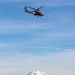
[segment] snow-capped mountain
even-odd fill
[[[32,71],[26,75],[47,75],[45,72],[37,70],[38,71],[33,71],[35,70]]]

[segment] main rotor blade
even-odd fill
[[[36,10],[40,10],[43,6],[41,6],[41,7]]]
[[[37,9],[27,6],[25,6],[32,9],[37,10]]]

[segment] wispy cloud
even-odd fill
[[[0,70],[0,74],[4,75],[8,75],[12,73],[14,74],[14,75],[19,73],[24,75],[27,74],[28,71],[39,69],[39,70],[43,70],[49,74],[55,75],[56,72],[56,75],[60,75],[58,74],[63,75],[61,74],[68,75],[75,74],[74,70],[75,68],[72,66],[75,66],[75,57],[74,59],[75,55],[75,51],[71,51],[70,49],[70,51],[55,53],[50,53],[46,55],[42,56],[38,56],[29,54],[25,55],[27,54],[19,54],[15,55],[15,53],[13,57],[13,55],[8,57],[5,57],[5,59],[1,59],[0,57],[0,67],[1,65]]]
[[[46,5],[46,6],[69,6],[69,5],[75,5],[75,0],[48,0],[47,1],[45,0],[43,1],[43,0],[40,1],[41,0],[35,1],[35,0],[32,1],[32,0],[0,0],[0,1],[6,1],[6,2],[9,1],[9,2],[25,2],[26,3],[28,2],[28,3],[33,3],[35,5],[36,4],[36,5],[44,5],[45,6]],[[39,3],[37,4],[37,3]],[[34,2],[34,3],[33,2]]]
[[[5,23],[0,25],[0,34],[14,33],[24,33],[36,31],[40,29],[52,29],[53,27],[54,26],[50,26],[43,23],[39,24],[38,22],[38,24],[34,23],[30,23],[32,24],[22,21],[15,21],[17,22],[12,24],[13,20],[11,23],[10,21],[9,25],[7,21],[5,25]],[[2,21],[1,23],[3,23]],[[9,21],[9,20],[8,19],[8,21]],[[5,22],[5,21],[4,20],[4,22]],[[22,24],[22,22],[23,22],[23,23]]]

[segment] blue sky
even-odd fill
[[[45,71],[48,75],[75,75],[75,0],[36,0],[38,1],[32,0],[0,0],[0,75],[25,75],[32,70],[41,70]],[[24,12],[24,7],[25,5],[37,8],[41,6],[45,6],[39,11],[43,11],[41,12],[44,13],[45,16],[41,17],[37,17],[35,16]],[[50,12],[45,12],[48,11]]]

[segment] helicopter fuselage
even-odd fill
[[[33,14],[36,16],[43,16],[45,15],[38,10],[30,11],[26,8],[28,7],[25,7],[25,12]],[[31,7],[30,6],[30,8],[31,8]]]
[[[43,14],[39,11],[32,11],[32,14],[39,16],[44,16],[44,14]]]

